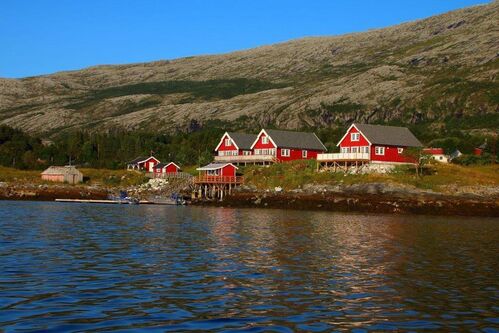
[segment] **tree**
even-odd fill
[[[406,160],[414,165],[417,178],[422,177],[424,167],[429,163],[431,159],[431,155],[424,153],[422,148],[418,147],[409,147],[404,149],[403,157],[404,156]]]

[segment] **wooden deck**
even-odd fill
[[[214,158],[215,162],[223,163],[244,164],[270,164],[278,162],[274,155],[238,155],[236,156],[215,156]]]

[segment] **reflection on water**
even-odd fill
[[[328,331],[350,329],[381,331],[459,330],[494,331],[499,325],[498,255],[499,223],[498,219],[485,219],[358,215],[274,210],[136,206],[112,206],[17,202],[0,202],[0,330],[83,331],[127,330],[257,332]]]

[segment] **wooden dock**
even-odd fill
[[[104,200],[84,199],[55,199],[56,202],[75,203],[82,203],[105,204],[121,204],[125,205],[130,204],[153,205],[178,205],[175,201],[171,200],[163,200],[153,201],[145,200],[141,200],[136,203],[132,203],[127,201],[109,200],[103,199]]]

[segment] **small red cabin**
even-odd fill
[[[127,169],[130,170],[136,170],[149,172],[153,172],[156,165],[160,163],[160,161],[151,155],[150,157],[139,157],[127,163]]]
[[[154,172],[155,176],[168,175],[175,175],[181,172],[181,168],[173,162],[169,162],[171,163],[161,163],[157,164],[154,168]]]
[[[236,175],[238,168],[231,163],[211,163],[207,165],[196,169],[199,171],[199,175],[196,180],[196,183],[208,183],[227,184],[238,184],[243,182],[243,178]]]
[[[364,160],[375,163],[411,163],[412,161],[404,154],[404,150],[409,147],[422,147],[422,145],[416,137],[412,134],[408,128],[401,127],[361,124],[352,124],[339,142],[340,154],[332,154],[340,160],[343,159],[355,160],[354,159]]]
[[[318,153],[324,153],[327,149],[320,140],[314,133],[287,131],[268,129],[262,129],[251,146],[254,155],[269,155],[274,157],[276,161],[283,162],[304,159],[316,159]]]

